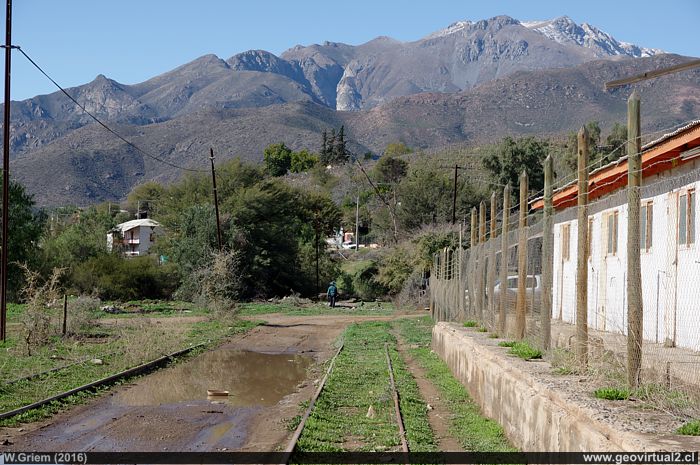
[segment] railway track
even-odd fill
[[[296,447],[297,443],[321,393],[331,373],[337,359],[345,345],[342,343],[333,358],[323,378],[309,404],[285,450],[287,457],[291,459]],[[402,451],[406,453],[410,452],[406,436],[403,419],[400,407],[400,403],[399,394],[395,384],[393,368],[388,349],[388,342],[384,346],[391,390],[394,403],[395,415],[402,447]]]

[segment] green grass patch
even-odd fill
[[[508,354],[516,356],[524,360],[537,359],[541,359],[543,354],[541,350],[533,347],[527,342],[523,341],[518,341],[513,344],[508,352]]]
[[[630,391],[628,389],[620,388],[601,388],[594,391],[594,395],[596,398],[608,400],[625,400],[629,399],[630,395]]]
[[[682,435],[696,436],[700,436],[700,420],[695,420],[687,423],[683,425],[676,430],[676,433]]]
[[[332,372],[306,424],[297,446],[299,451],[380,451],[399,450],[400,444],[398,425],[396,421],[384,346],[387,342],[395,374],[395,378],[410,449],[417,451],[436,451],[436,443],[427,419],[427,408],[409,371],[396,350],[396,339],[389,333],[390,327],[387,322],[366,322],[349,326],[343,336],[345,345],[337,359]],[[371,417],[367,416],[370,405],[374,413]]]
[[[244,316],[251,316],[275,313],[302,316],[331,315],[373,315],[386,316],[394,314],[396,310],[395,306],[391,303],[387,302],[362,302],[356,303],[354,307],[346,307],[338,306],[331,308],[325,303],[321,303],[297,304],[282,301],[278,302],[259,302],[243,303],[238,305],[239,315]]]
[[[430,345],[433,323],[429,316],[420,318],[402,319],[394,322],[394,326],[398,329],[403,340],[408,344],[419,347],[407,349],[411,355],[425,371],[428,379],[436,386],[440,393],[443,401],[452,414],[450,420],[450,432],[461,444],[468,451],[516,451],[508,442],[502,428],[498,423],[481,415],[479,408],[470,397],[464,386],[452,375],[448,367],[436,354],[431,352]]]
[[[6,412],[97,380],[190,346],[202,343],[214,345],[226,338],[256,326],[259,322],[232,319],[222,320],[213,318],[197,322],[185,321],[169,324],[152,324],[148,318],[135,317],[108,324],[99,324],[90,330],[77,336],[62,338],[54,335],[48,345],[34,349],[31,356],[27,355],[21,336],[19,326],[10,327],[8,333],[9,341],[0,352],[0,378],[4,381],[0,387],[0,412]],[[94,396],[96,392],[86,392],[0,422],[0,426],[6,426],[47,417],[68,405],[82,402],[87,398]],[[42,373],[57,368],[63,368],[26,380],[21,378]],[[92,359],[102,359],[102,364],[91,364]]]
[[[467,321],[462,325],[465,327],[477,327],[478,325],[479,324],[475,321],[471,320]]]
[[[479,328],[478,331],[479,332],[485,333],[489,331],[488,330],[486,327],[483,326]]]
[[[511,348],[518,342],[516,341],[502,341],[498,343],[498,346],[501,347]]]

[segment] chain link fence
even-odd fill
[[[595,195],[595,189],[605,188],[592,182],[588,192],[594,200],[585,204],[585,232],[579,245],[579,211],[575,196],[551,216],[552,230],[546,229],[542,208],[531,209],[542,197],[526,199],[526,209],[506,204],[486,222],[472,212],[471,240],[461,248],[441,250],[435,257],[430,283],[432,316],[438,321],[469,322],[495,337],[527,341],[531,345],[542,350],[557,370],[563,373],[578,373],[596,377],[601,387],[621,388],[647,405],[682,418],[697,419],[700,413],[700,237],[696,223],[698,206],[697,191],[700,187],[700,168],[665,158],[663,162],[674,168],[646,176],[643,185],[631,194],[639,196],[638,212],[630,210],[630,188],[608,189],[604,195]],[[629,270],[634,268],[637,259],[642,281],[630,279]],[[636,330],[642,339],[634,338]]]

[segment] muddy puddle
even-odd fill
[[[269,354],[249,351],[221,349],[205,353],[190,361],[148,376],[132,387],[117,394],[113,399],[113,403],[129,406],[151,406],[202,401],[213,402],[212,407],[223,404],[233,407],[273,406],[287,395],[293,393],[299,383],[305,379],[307,369],[313,362],[313,358],[294,354]],[[207,397],[207,389],[225,390],[230,392],[228,397]]]

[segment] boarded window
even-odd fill
[[[678,236],[679,245],[689,245],[694,243],[695,228],[694,224],[695,220],[695,194],[694,190],[689,190],[679,195],[679,213]]]
[[[570,258],[570,224],[564,224],[562,227],[562,259],[568,261]]]
[[[650,201],[641,203],[640,218],[640,249],[644,251],[649,251],[652,246],[652,238],[653,210],[653,202]]]
[[[618,239],[618,212],[617,211],[607,214],[607,254],[611,255],[615,255],[617,253]]]

